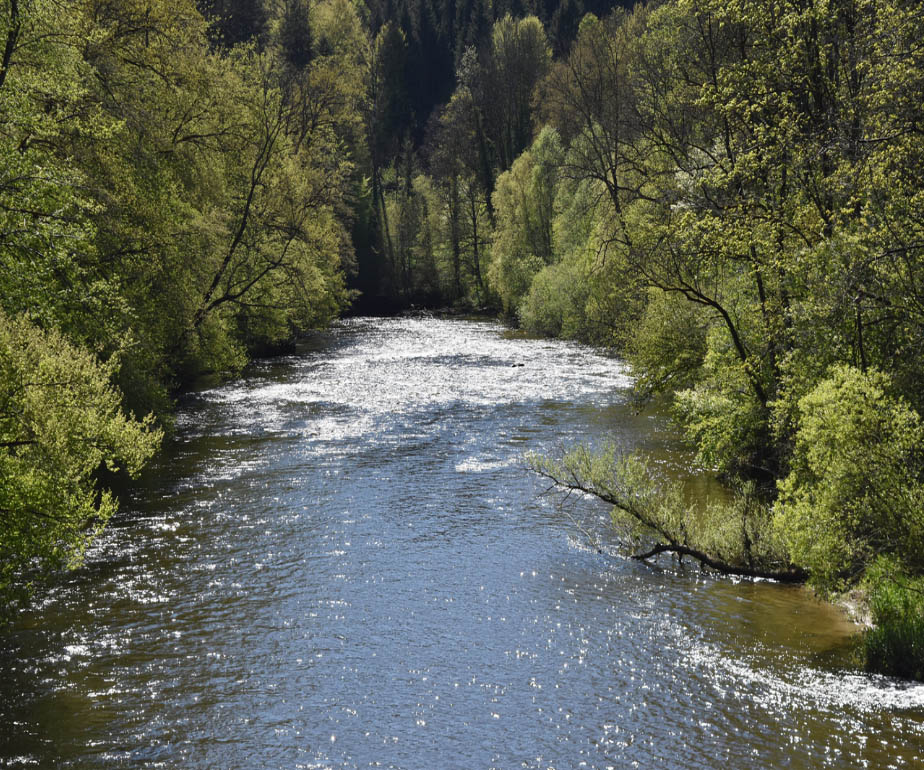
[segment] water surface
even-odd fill
[[[792,587],[715,579],[662,561],[660,570],[621,558],[601,505],[574,499],[565,510],[522,465],[522,453],[611,440],[653,453],[670,473],[688,465],[662,418],[632,411],[627,373],[618,360],[563,342],[508,339],[496,323],[422,319],[357,319],[313,337],[298,355],[255,365],[239,381],[191,394],[181,405],[176,439],[134,491],[84,567],[54,588],[0,640],[0,767],[78,768],[629,768],[905,768],[924,764],[924,688],[863,675],[850,667],[847,643],[853,629],[837,610]],[[605,553],[590,547],[572,519],[591,532]]]

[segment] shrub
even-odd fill
[[[870,604],[874,626],[864,634],[863,648],[866,670],[887,675],[924,681],[924,580],[910,578],[893,559],[879,559],[867,574],[866,582],[870,592]]]
[[[891,555],[913,574],[920,574],[924,561],[924,488],[920,481],[920,449],[924,440],[924,427],[919,416],[901,399],[889,394],[889,377],[877,371],[864,371],[840,365],[799,402],[798,428],[790,473],[779,485],[780,496],[775,507],[775,523],[795,562],[809,568],[814,583],[824,591],[841,589],[881,555]]]
[[[587,283],[579,267],[570,263],[559,263],[543,268],[534,278],[527,293],[519,306],[519,316],[521,325],[530,332],[550,336],[583,339],[588,338],[585,310],[588,294]]]
[[[9,610],[13,601],[23,597],[23,577],[80,565],[86,547],[116,509],[116,499],[97,484],[97,473],[103,468],[136,474],[155,451],[163,434],[153,426],[153,416],[138,420],[122,411],[121,394],[110,382],[117,362],[102,363],[91,353],[75,346],[57,332],[40,330],[25,317],[10,319],[0,312],[0,520],[0,618]]]

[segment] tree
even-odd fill
[[[304,70],[310,63],[314,54],[313,32],[311,28],[309,6],[304,0],[286,0],[281,10],[281,16],[278,21],[275,36],[282,51],[281,55],[287,66],[296,71]]]
[[[261,53],[248,46],[221,52],[208,50],[205,23],[188,0],[162,4],[130,3],[102,7],[87,23],[97,29],[86,57],[100,86],[99,103],[122,127],[106,142],[86,142],[74,136],[69,152],[93,173],[91,187],[102,205],[96,218],[97,246],[109,274],[119,276],[142,333],[145,366],[153,370],[149,376],[172,384],[203,370],[232,370],[245,360],[247,349],[260,349],[291,338],[294,332],[328,320],[346,300],[342,271],[348,254],[337,211],[351,166],[341,143],[355,127],[359,86],[358,50],[346,55],[340,42],[349,38],[350,14],[342,14],[343,30],[332,35],[328,21],[331,3],[318,3],[312,12],[324,53],[295,68],[282,45],[269,46]]]
[[[260,0],[197,0],[197,6],[203,15],[210,20],[212,27],[212,36],[218,44],[231,48],[236,45],[253,41],[260,41],[266,32],[269,19],[264,2]]]
[[[330,319],[342,300],[342,286],[338,286],[340,232],[333,223],[333,208],[349,163],[331,151],[338,142],[332,127],[335,117],[315,111],[316,104],[298,97],[314,95],[312,89],[287,93],[274,83],[270,61],[242,59],[244,90],[238,103],[236,151],[222,154],[232,199],[226,229],[192,318],[191,330],[198,332],[210,316],[227,306],[247,318],[281,310],[283,327],[275,336],[285,336],[287,322],[302,328]]]
[[[632,38],[644,28],[645,10],[641,8],[629,18],[619,10],[603,21],[589,14],[581,22],[576,41],[567,57],[555,63],[539,88],[541,112],[545,120],[557,128],[570,151],[561,173],[575,179],[595,180],[606,193],[615,212],[620,215],[623,205],[641,195],[640,182],[647,175],[639,170],[643,162],[638,141],[639,128],[628,62],[633,49]]]
[[[533,15],[517,20],[508,15],[495,22],[492,32],[490,52],[481,68],[480,96],[487,133],[496,155],[496,165],[501,171],[510,168],[515,158],[529,145],[532,138],[532,102],[534,89],[548,69],[551,59],[551,52],[541,21]]]
[[[121,310],[112,283],[95,274],[94,224],[95,202],[87,192],[88,173],[60,150],[67,133],[79,131],[91,141],[103,140],[114,128],[114,122],[94,109],[87,82],[88,68],[73,43],[81,31],[81,15],[70,5],[11,2],[4,9],[5,44],[0,81],[0,308],[14,315],[28,311],[47,326],[61,326],[79,340],[97,342],[113,328],[106,316],[118,316]]]
[[[485,272],[490,250],[491,224],[490,202],[484,186],[484,160],[482,134],[477,113],[469,89],[460,85],[450,101],[431,123],[427,152],[434,196],[433,211],[439,213],[438,249],[443,255],[445,295],[450,302],[465,302],[480,308],[488,301],[488,290]]]
[[[754,494],[753,486],[746,488],[732,504],[716,503],[693,509],[685,503],[682,484],[670,482],[659,476],[638,456],[620,454],[612,447],[594,453],[585,447],[576,447],[556,461],[534,455],[528,456],[527,461],[532,470],[550,481],[565,494],[578,493],[589,494],[613,506],[611,516],[614,525],[633,549],[632,558],[644,561],[665,553],[692,558],[704,566],[723,574],[774,579],[783,582],[803,582],[807,575],[803,569],[790,563],[771,529],[769,511]]]
[[[711,456],[721,446],[721,468],[761,479],[768,490],[785,468],[791,439],[771,426],[771,403],[780,397],[796,345],[800,309],[813,292],[809,253],[827,248],[858,190],[856,177],[846,178],[846,169],[863,162],[862,146],[851,133],[854,120],[859,119],[855,56],[864,43],[865,18],[848,1],[831,8],[795,8],[786,15],[767,5],[695,3],[678,0],[644,15],[632,14],[621,28],[635,30],[621,47],[626,76],[607,80],[616,84],[631,120],[608,122],[632,130],[619,136],[623,149],[615,155],[593,152],[587,157],[616,157],[623,171],[610,186],[614,225],[613,240],[631,276],[639,276],[648,287],[699,306],[716,332],[708,336],[711,364],[684,398],[691,434]],[[863,253],[850,249],[849,281],[865,272]],[[860,352],[862,323],[844,328],[848,344]],[[830,309],[846,321],[842,309]],[[854,48],[837,43],[850,39]]]
[[[101,363],[95,356],[68,343],[60,333],[42,331],[24,316],[11,319],[0,311],[0,477],[4,478],[0,490],[0,607],[4,613],[31,583],[54,570],[79,566],[86,549],[116,509],[116,499],[107,491],[99,489],[95,474],[103,468],[135,475],[160,444],[161,432],[153,428],[152,414],[140,421],[121,411],[121,395],[110,383],[118,362]]]
[[[800,412],[791,473],[780,483],[780,496],[775,507],[775,522],[786,541],[793,558],[810,569],[814,583],[825,590],[841,588],[882,555],[894,558],[914,575],[924,571],[924,489],[921,478],[924,429],[920,417],[904,400],[891,394],[891,382],[884,373],[840,365],[831,370],[830,375],[799,401]]]
[[[553,226],[557,179],[562,160],[562,148],[557,132],[547,127],[539,135],[529,151],[522,153],[515,161],[511,169],[499,176],[493,198],[497,219],[489,276],[492,287],[501,298],[505,312],[514,314],[532,279],[543,267],[555,261],[553,250]]]
[[[393,280],[396,272],[396,257],[385,197],[384,173],[406,133],[408,114],[407,96],[404,85],[407,44],[405,35],[397,25],[388,22],[380,29],[372,45],[369,58],[368,93],[366,101],[366,126],[370,151],[372,205],[376,216],[378,253],[388,269],[382,273]]]

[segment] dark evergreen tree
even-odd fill
[[[228,47],[252,40],[263,41],[267,32],[269,16],[262,0],[197,0],[196,4],[199,10],[211,23],[213,39],[220,44]]]

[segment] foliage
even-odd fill
[[[26,433],[45,431],[40,439],[11,437],[4,460],[12,476],[2,484],[9,508],[62,523],[60,532],[49,525],[45,542],[17,511],[17,546],[9,545],[7,582],[38,558],[46,565],[65,564],[83,548],[82,527],[105,520],[114,506],[107,493],[93,488],[93,475],[104,460],[124,459],[133,471],[148,451],[149,422],[133,436],[126,417],[122,438],[116,437],[117,408],[146,412],[156,407],[165,420],[171,393],[202,371],[233,371],[245,363],[249,354],[291,341],[302,330],[327,322],[350,301],[344,278],[353,261],[346,228],[346,196],[355,169],[348,149],[358,141],[364,37],[354,6],[346,0],[279,4],[261,25],[259,44],[212,46],[209,27],[192,0],[127,0],[121,3],[34,0],[0,5],[0,38],[4,41],[0,75],[0,311],[13,320],[27,314],[40,333],[14,320],[5,327],[11,359],[2,361],[9,379],[30,360],[61,372],[61,414],[48,409],[48,423],[23,423]],[[53,386],[42,380],[26,389],[53,404]],[[89,402],[83,423],[73,402],[82,387]],[[55,489],[45,475],[58,470],[62,482]],[[105,390],[102,381],[118,382],[122,390]]]
[[[206,25],[190,0],[98,5],[30,3],[21,6],[15,45],[0,90],[0,106],[6,117],[0,150],[6,182],[0,188],[0,225],[7,234],[0,251],[4,266],[3,306],[12,313],[27,311],[100,350],[127,334],[137,342],[123,359],[139,391],[170,387],[204,369],[235,368],[246,348],[260,348],[332,317],[348,299],[341,276],[349,254],[338,212],[351,165],[343,153],[343,139],[354,133],[360,91],[357,39],[332,40],[325,13],[334,0],[314,5],[313,18],[326,50],[296,71],[280,46],[262,55],[246,47],[220,53],[209,49]],[[336,11],[347,22],[351,6]]]
[[[837,366],[814,390],[799,401],[800,417],[791,472],[780,484],[780,496],[775,509],[775,521],[795,560],[811,569],[814,583],[827,589],[843,587],[843,581],[856,576],[880,555],[890,555],[918,575],[924,568],[924,490],[920,477],[924,427],[918,414],[902,399],[891,394],[889,377],[874,370],[864,372],[848,366]]]
[[[92,219],[98,208],[87,191],[88,173],[53,151],[62,134],[62,124],[94,141],[105,141],[119,125],[94,107],[90,99],[89,72],[78,50],[62,42],[80,33],[80,17],[67,5],[52,19],[55,6],[44,1],[4,8],[4,21],[9,57],[3,64],[0,92],[0,308],[14,315],[28,311],[46,325],[60,325],[81,340],[96,340],[115,331],[109,318],[125,312],[111,283],[95,274],[94,227]]]
[[[523,327],[532,333],[547,336],[586,339],[590,336],[584,309],[588,300],[588,280],[578,266],[572,263],[558,263],[543,267],[529,284],[529,291],[520,303],[518,319]]]
[[[775,537],[825,592],[855,584],[878,557],[889,556],[911,581],[923,575],[922,550],[921,355],[924,330],[920,287],[923,263],[920,117],[924,94],[924,64],[919,43],[924,27],[918,7],[895,0],[846,0],[817,4],[673,0],[604,18],[586,17],[568,54],[554,63],[540,87],[542,119],[557,128],[563,147],[558,187],[594,191],[590,212],[608,273],[575,270],[577,253],[589,254],[587,237],[556,242],[549,268],[513,271],[522,320],[537,329],[559,334],[600,286],[631,287],[607,313],[633,364],[641,395],[673,391],[677,417],[702,460],[734,485],[752,483],[762,506],[772,505]]]
[[[595,452],[580,446],[569,451],[558,461],[532,454],[526,458],[530,468],[566,491],[588,493],[612,505],[611,515],[614,526],[632,550],[634,558],[646,559],[661,553],[672,553],[693,558],[705,566],[726,574],[768,577],[787,581],[804,579],[804,572],[792,566],[772,529],[770,511],[754,493],[754,487],[745,485],[730,501],[711,501],[702,506],[689,504],[680,481],[668,479],[657,473],[640,455],[621,453],[614,445]]]
[[[534,454],[527,455],[527,465],[534,471],[548,478],[567,490],[590,493],[614,506],[612,513],[613,520],[631,545],[647,545],[651,539],[663,538],[669,541],[685,543],[686,539],[683,488],[678,484],[671,484],[655,475],[639,455],[621,453],[614,445],[595,451],[583,446],[578,446],[568,451],[558,460]]]
[[[749,383],[745,367],[738,358],[723,331],[718,327],[713,327],[706,336],[706,349],[695,385],[675,393],[675,409],[690,441],[697,448],[699,462],[722,473],[745,471],[747,475],[758,475],[762,444],[767,425],[767,414],[749,394]],[[683,357],[690,356],[690,351],[680,351],[678,364],[684,363]],[[672,374],[681,376],[685,373],[683,369],[675,369]],[[690,363],[696,365],[694,349]]]
[[[551,53],[543,24],[535,15],[516,19],[508,14],[494,23],[489,54],[480,71],[479,93],[487,136],[500,169],[510,168],[516,158],[529,144],[532,137],[532,99],[534,88],[547,71],[551,61]]]
[[[647,301],[640,321],[631,339],[628,357],[637,375],[635,385],[636,390],[642,398],[648,398],[655,394],[689,390],[701,377],[701,371],[706,357],[708,320],[697,306],[691,303],[677,303],[662,292],[649,289],[645,296]]]
[[[864,633],[863,644],[866,669],[882,674],[924,681],[924,579],[911,577],[894,558],[883,557],[876,560],[868,571],[864,581],[870,594],[869,602],[874,626]]]
[[[511,168],[498,178],[493,198],[497,221],[493,242],[489,281],[501,300],[505,311],[511,315],[515,313],[533,278],[543,267],[553,262],[553,226],[555,211],[556,178],[561,161],[562,152],[558,133],[546,127],[529,150],[520,155]]]
[[[101,468],[135,475],[157,448],[162,433],[154,428],[152,414],[140,421],[121,411],[121,395],[110,383],[117,361],[102,364],[91,354],[72,345],[58,332],[43,332],[24,316],[12,319],[0,313],[0,478],[0,516],[4,522],[0,536],[0,602],[6,610],[24,573],[33,579],[62,567],[79,566],[86,548],[117,507],[111,493],[99,490],[94,476]]]

